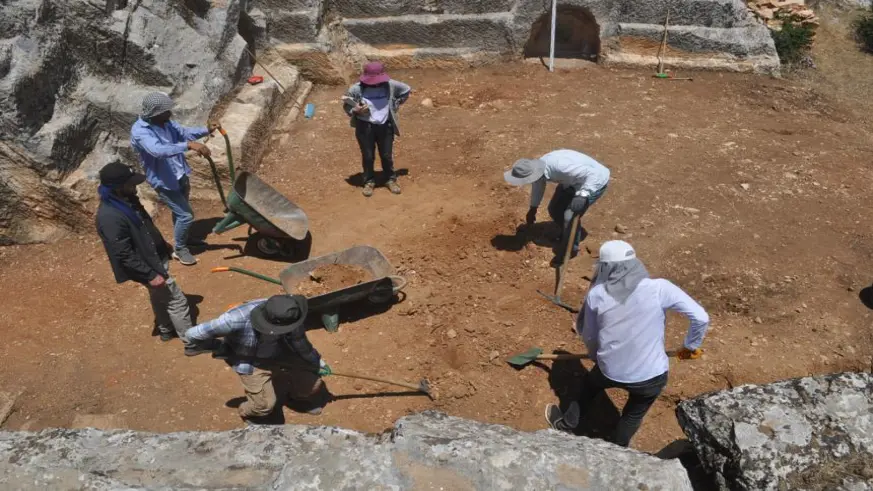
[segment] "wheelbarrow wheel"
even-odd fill
[[[302,240],[288,239],[284,239],[281,243],[281,253],[284,259],[293,262],[303,261],[309,259],[312,245],[312,236],[308,233],[306,237]]]
[[[276,258],[282,253],[281,243],[277,240],[260,233],[256,232],[247,239],[245,250],[246,255],[251,255],[264,258]]]

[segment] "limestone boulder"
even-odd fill
[[[400,419],[393,431],[378,436],[337,428],[300,426],[254,427],[224,432],[157,434],[89,429],[0,433],[0,488],[24,490],[49,489],[69,490],[170,489],[332,490],[398,490],[405,489],[490,490],[499,489],[632,490],[648,489],[691,490],[687,475],[677,460],[667,461],[603,442],[573,437],[552,430],[526,434],[503,426],[478,423],[430,411]]]
[[[91,177],[97,172],[91,167],[81,169],[83,163],[93,166],[119,159],[133,166],[137,162],[129,147],[129,130],[138,115],[142,96],[157,89],[170,93],[178,103],[174,115],[184,124],[203,124],[216,102],[231,90],[250,69],[244,41],[237,32],[242,6],[241,0],[226,0],[219,2],[162,0],[10,0],[0,3],[0,121],[0,139],[6,145],[0,170],[0,186],[9,191],[0,202],[0,230],[0,243],[22,243],[47,240],[73,228],[87,226],[92,192],[79,192],[86,187],[81,179]],[[21,208],[40,208],[40,213],[20,213]]]
[[[760,386],[746,386],[706,395],[680,403],[677,412],[679,422],[693,444],[704,466],[715,475],[721,489],[768,490],[798,489],[809,490],[873,490],[873,375],[866,373],[841,373],[788,380]]]

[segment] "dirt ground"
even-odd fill
[[[317,106],[316,118],[295,123],[288,147],[271,149],[258,175],[307,211],[313,236],[313,257],[361,244],[377,247],[409,282],[403,301],[381,311],[363,304],[346,307],[338,333],[312,330],[309,337],[333,368],[415,382],[427,377],[438,394],[435,401],[382,384],[332,377],[326,381],[337,398],[319,418],[285,410],[288,423],[336,425],[378,433],[404,414],[434,408],[455,415],[531,430],[546,428],[542,410],[548,402],[573,396],[590,362],[510,368],[504,358],[532,347],[579,352],[585,349],[572,331],[572,317],[536,294],[554,286],[545,205],[534,228],[521,230],[530,190],[505,186],[501,174],[514,160],[565,147],[587,152],[613,170],[609,191],[585,216],[586,245],[595,251],[603,241],[620,237],[632,243],[653,275],[673,280],[703,304],[713,317],[701,361],[671,361],[670,382],[634,440],[633,447],[654,453],[683,436],[673,411],[680,400],[727,387],[820,373],[871,369],[870,311],[861,301],[873,279],[873,237],[866,211],[873,197],[871,114],[861,102],[836,98],[821,81],[710,73],[694,74],[694,83],[653,80],[648,73],[592,68],[552,73],[522,64],[465,71],[405,71],[392,74],[416,88],[402,112],[395,156],[404,194],[395,197],[382,187],[368,200],[355,185],[360,159],[353,133],[338,104],[343,88],[318,88],[309,99]],[[153,431],[220,430],[242,426],[233,408],[242,392],[237,377],[225,364],[207,356],[184,358],[178,339],[166,344],[151,336],[152,318],[145,289],[133,284],[116,285],[97,237],[90,229],[59,244],[0,248],[1,391],[21,394],[4,429],[32,429],[109,421],[108,425]],[[203,321],[219,315],[231,304],[280,292],[279,287],[234,273],[209,273],[213,266],[240,266],[277,276],[282,263],[235,255],[245,229],[210,238],[197,266],[171,268]],[[594,260],[585,253],[571,263],[563,297],[580,304]],[[199,230],[208,230],[222,211],[217,202],[196,202]],[[671,315],[667,330],[667,348],[679,348],[688,323]],[[606,423],[617,417],[613,404],[604,398],[588,417]],[[169,213],[160,214],[159,226],[170,237]],[[610,397],[620,408],[624,397],[617,391]],[[437,107],[420,105],[428,97]]]

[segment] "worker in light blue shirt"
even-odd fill
[[[552,265],[558,267],[562,265],[569,241],[572,240],[571,258],[577,256],[582,236],[582,226],[578,227],[574,237],[569,237],[574,219],[580,219],[595,202],[605,193],[610,177],[609,169],[594,159],[580,152],[567,149],[560,149],[548,153],[537,159],[520,159],[504,175],[506,182],[516,186],[532,185],[530,207],[526,217],[526,225],[533,225],[536,220],[537,211],[543,199],[548,182],[557,183],[556,188],[548,206],[548,211],[553,221],[562,230],[560,242],[556,248]]]
[[[665,349],[665,310],[675,310],[690,319],[690,327],[678,356],[682,359],[698,359],[702,353],[700,348],[709,325],[709,317],[703,308],[677,286],[665,279],[651,279],[631,245],[623,241],[608,241],[601,246],[594,284],[586,296],[583,313],[578,317],[576,328],[596,364],[585,378],[579,399],[571,403],[564,413],[553,403],[546,407],[546,419],[553,428],[569,432],[576,428],[580,419],[598,394],[609,388],[621,388],[629,392],[629,396],[612,438],[614,443],[627,447],[649,409],[667,384],[669,361]]]
[[[138,154],[146,175],[147,181],[155,190],[159,197],[171,209],[174,226],[174,251],[172,256],[184,265],[194,265],[197,261],[188,248],[190,244],[188,240],[189,230],[194,220],[193,210],[189,202],[190,192],[189,176],[192,171],[185,158],[185,151],[193,150],[207,157],[211,154],[209,148],[195,141],[206,136],[221,126],[217,123],[212,123],[207,127],[184,127],[171,120],[174,103],[167,94],[160,92],[149,93],[143,100],[141,117],[131,127],[131,145]]]

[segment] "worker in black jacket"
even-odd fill
[[[136,186],[146,180],[144,175],[135,173],[123,163],[115,162],[104,166],[99,173],[101,185],[98,189],[100,200],[96,221],[97,230],[103,242],[117,282],[133,281],[145,285],[148,289],[152,306],[162,341],[170,341],[174,332],[184,341],[186,354],[192,350],[184,335],[192,325],[187,298],[168,271],[172,248],[164,239],[137,197]]]

